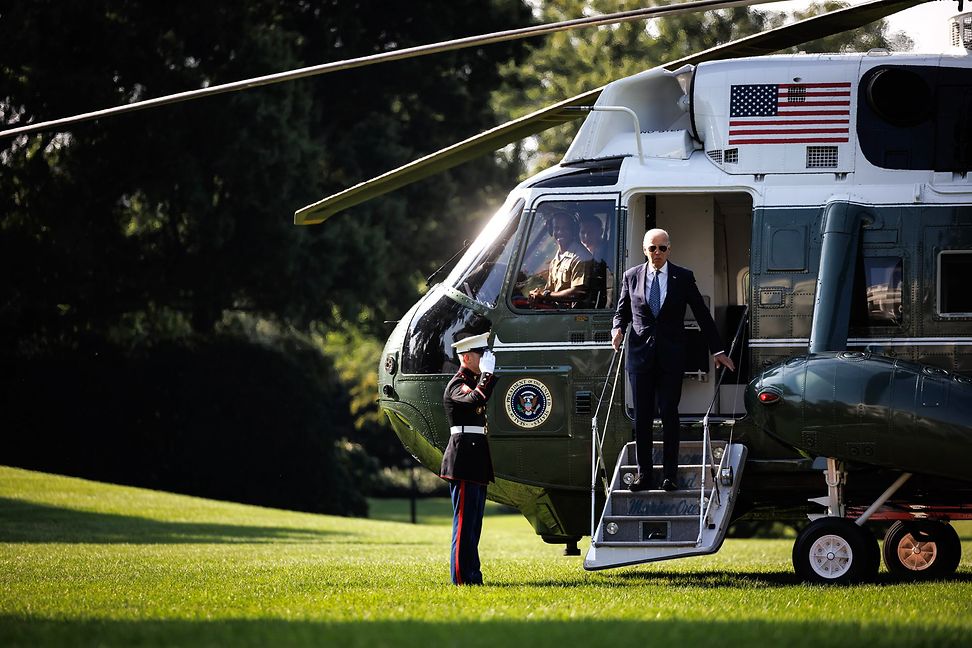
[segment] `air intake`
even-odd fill
[[[579,391],[575,393],[575,415],[589,415],[592,413],[593,395],[592,391]]]
[[[962,47],[966,49],[972,49],[972,16],[968,15],[962,15],[954,18],[951,24],[951,44],[955,47]]]
[[[836,168],[838,165],[838,148],[835,146],[808,146],[806,153],[806,168]]]

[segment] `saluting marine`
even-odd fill
[[[460,340],[453,345],[460,359],[460,369],[447,385],[443,399],[446,415],[449,422],[451,435],[443,455],[440,476],[449,481],[454,513],[450,563],[452,582],[457,585],[479,585],[483,583],[478,549],[485,506],[487,484],[495,480],[486,433],[486,405],[495,384],[495,357],[488,348],[488,332],[476,335],[460,332],[455,335]]]

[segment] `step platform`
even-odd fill
[[[727,444],[723,441],[712,441],[712,448],[716,475],[712,475],[711,469],[703,470],[704,454],[702,441],[681,441],[679,451],[679,466],[676,480],[677,490],[669,491],[658,489],[635,492],[629,490],[628,485],[637,472],[635,443],[629,443],[621,450],[613,475],[606,503],[584,562],[585,569],[594,570],[713,553],[719,549],[725,537],[745,463],[747,448],[740,444]],[[661,479],[662,441],[653,443],[653,477],[658,483]],[[723,484],[717,467],[724,454],[723,466],[732,466],[732,484]]]

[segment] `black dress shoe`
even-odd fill
[[[666,491],[674,491],[678,489],[676,483],[672,480],[668,479],[664,479],[662,483],[661,488]]]
[[[646,491],[651,488],[650,477],[639,473],[634,478],[629,485],[629,491],[634,492]]]

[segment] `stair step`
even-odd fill
[[[663,540],[665,541],[597,541],[597,547],[683,547],[696,545],[696,539],[691,540],[673,541]]]
[[[702,474],[702,464],[687,464],[678,466],[676,477],[676,484],[680,490],[699,490]],[[635,465],[622,465],[616,473],[617,479],[612,485],[612,490],[628,490],[628,483],[624,480],[628,474],[632,480],[637,474],[639,468]],[[662,473],[662,465],[655,465],[653,469],[653,478],[660,481]]]
[[[612,491],[612,494],[616,494],[620,496],[635,496],[668,495],[672,497],[693,497],[697,500],[702,490],[698,488],[680,488],[676,490],[667,491],[663,489],[653,489],[641,491],[632,491],[627,488]]]
[[[679,464],[703,464],[703,453],[704,441],[680,441],[678,458]],[[623,464],[637,465],[636,443],[630,441],[623,450]],[[663,460],[663,441],[653,441],[652,460],[653,464],[661,464]],[[717,454],[723,451],[726,444],[724,441],[712,441],[713,453]]]
[[[666,541],[695,543],[698,537],[699,525],[699,519],[697,515],[685,515],[663,516],[640,515],[624,516],[611,515],[603,517],[601,537],[606,541],[615,542],[657,542]]]
[[[613,521],[678,521],[683,520],[698,523],[698,515],[669,515],[671,516],[648,515],[643,516],[633,515],[625,516],[617,515],[604,516],[604,522]]]
[[[648,491],[633,493],[629,491],[614,491],[611,495],[611,515],[626,516],[658,516],[663,517],[686,516],[693,516],[697,519],[700,514],[699,491]]]

